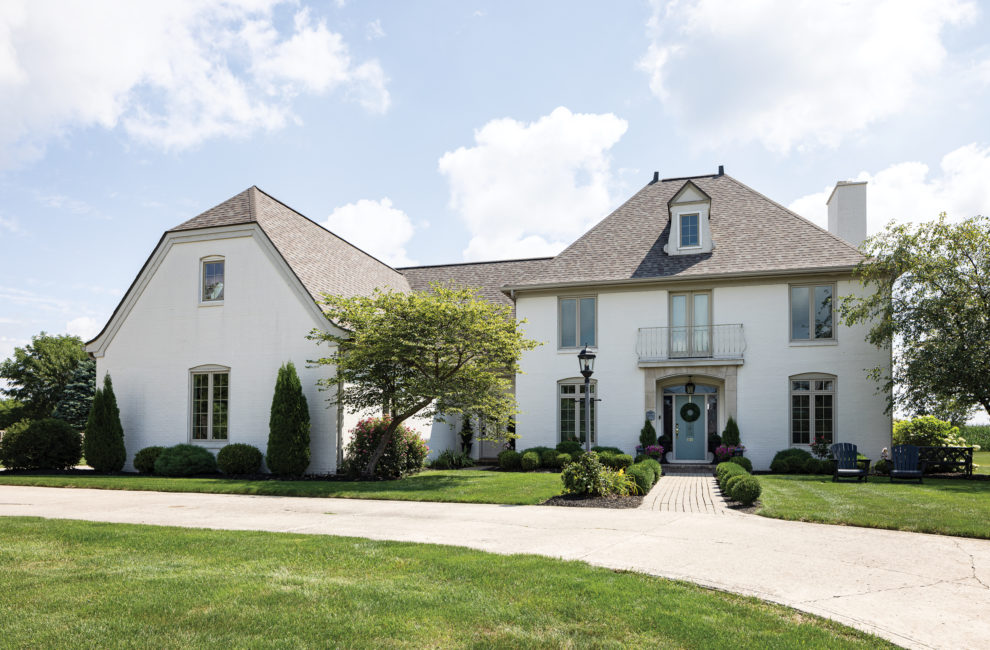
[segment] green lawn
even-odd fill
[[[973,459],[974,465],[980,465],[974,471],[975,473],[990,474],[990,450],[986,451],[974,452],[974,456]]]
[[[188,492],[313,497],[325,497],[533,505],[559,494],[563,487],[558,473],[515,473],[481,470],[445,470],[424,472],[401,480],[368,482],[248,480],[216,478],[177,478],[134,476],[84,476],[6,475],[0,472],[0,485],[18,485],[177,492]]]
[[[672,581],[534,556],[500,556],[453,547],[277,533],[220,531],[0,517],[0,616],[4,647],[144,647],[167,648],[206,647],[609,647],[774,648],[895,647],[874,637],[781,606]]]
[[[990,539],[990,481],[954,479],[925,479],[923,484],[898,482],[891,485],[887,477],[871,477],[868,483],[843,482],[834,484],[829,476],[770,475],[759,477],[762,487],[760,515],[774,518],[922,532]]]

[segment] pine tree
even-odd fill
[[[270,429],[266,457],[266,463],[270,471],[278,475],[291,476],[299,476],[304,473],[310,462],[310,422],[307,402],[293,363],[289,361],[279,369],[270,413]]]
[[[738,426],[734,419],[730,416],[728,419],[726,426],[722,434],[722,443],[727,446],[740,446],[740,434]]]
[[[100,473],[120,472],[126,460],[126,453],[120,416],[109,373],[104,376],[103,389],[96,389],[88,419],[83,444],[84,455],[87,463]]]
[[[640,434],[640,443],[642,447],[642,453],[647,453],[647,447],[657,444],[657,434],[655,428],[649,420],[646,420]]]
[[[82,431],[86,428],[95,392],[96,365],[94,360],[88,359],[79,363],[70,378],[63,391],[62,396],[53,413],[53,417],[68,422],[77,431]]]

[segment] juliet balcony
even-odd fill
[[[638,332],[637,351],[640,365],[664,364],[674,361],[678,362],[705,361],[717,360],[735,365],[741,364],[744,357],[746,343],[742,324],[719,324],[717,325],[639,328]]]

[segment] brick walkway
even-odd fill
[[[673,512],[690,512],[723,515],[732,513],[723,497],[711,472],[700,471],[696,473],[677,473],[663,476],[645,497],[640,509]]]

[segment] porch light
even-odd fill
[[[579,366],[581,374],[587,379],[593,374],[596,355],[585,346],[578,355]]]
[[[696,386],[691,380],[691,376],[690,375],[688,381],[685,385],[685,390],[686,394],[691,395],[695,394],[695,390]]]

